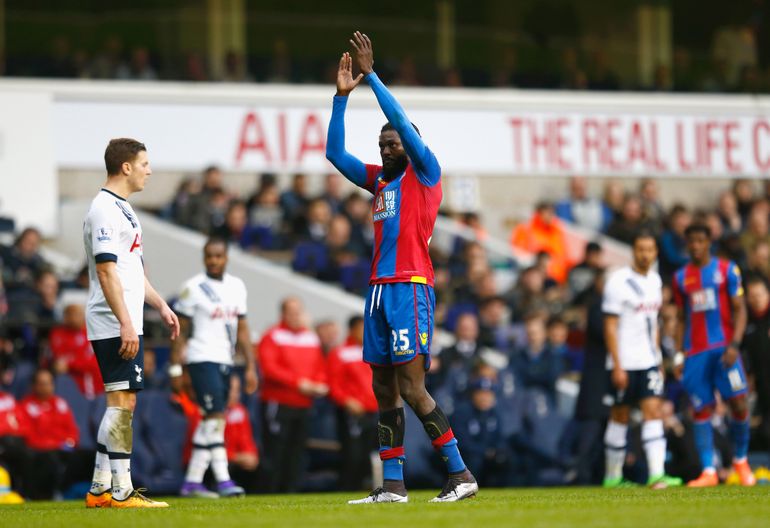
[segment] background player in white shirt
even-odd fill
[[[144,274],[141,225],[127,199],[132,193],[142,191],[151,172],[145,146],[136,140],[122,138],[111,140],[105,151],[107,182],[92,202],[84,222],[84,241],[88,263],[90,284],[86,315],[88,337],[92,344],[105,385],[107,407],[97,434],[97,453],[92,485],[86,497],[86,507],[167,507],[167,503],[151,501],[133,489],[129,467],[132,448],[132,421],[137,391],[143,389],[143,306],[145,302],[156,308],[165,324],[171,329],[171,338],[175,339],[179,332],[179,323],[175,314],[151,285]]]
[[[205,271],[185,282],[175,308],[180,317],[181,329],[180,338],[173,343],[171,351],[171,368],[178,371],[182,362],[186,364],[203,417],[193,435],[193,449],[184,484],[180,492],[182,496],[209,498],[240,496],[245,491],[232,481],[229,474],[227,455],[224,443],[225,412],[230,386],[230,379],[234,353],[240,355],[246,366],[245,371],[246,392],[253,393],[257,387],[255,363],[246,317],[247,305],[247,290],[242,280],[226,273],[228,245],[224,239],[210,238],[203,247]],[[217,482],[217,494],[209,490],[203,484],[204,475],[210,464]]]
[[[630,484],[623,480],[622,474],[626,451],[626,443],[630,406],[639,404],[643,415],[642,438],[649,469],[648,484],[655,489],[682,484],[681,479],[667,476],[664,470],[666,443],[661,411],[664,382],[660,368],[661,358],[658,335],[658,317],[662,302],[662,282],[658,273],[652,269],[658,255],[656,240],[650,232],[639,232],[633,240],[633,265],[619,269],[611,274],[605,286],[602,307],[605,317],[604,327],[611,381],[610,387],[613,404],[604,438],[606,462],[604,487],[616,487]]]

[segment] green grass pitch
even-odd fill
[[[168,528],[291,527],[314,528],[363,528],[482,527],[612,527],[701,527],[731,528],[767,526],[770,518],[770,486],[750,488],[724,487],[696,490],[683,488],[655,491],[644,489],[605,490],[592,488],[482,490],[478,497],[455,504],[427,504],[434,493],[422,491],[410,493],[410,504],[361,505],[351,506],[344,503],[348,498],[358,498],[359,494],[326,494],[275,496],[251,496],[244,499],[218,500],[190,500],[175,498],[168,499],[171,508],[162,510],[86,510],[81,502],[31,503],[15,506],[0,506],[0,526],[9,528],[48,527],[96,528],[115,527]]]

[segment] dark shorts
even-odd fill
[[[188,370],[196,397],[197,402],[205,414],[218,413],[224,412],[226,408],[230,386],[230,379],[232,367],[228,365],[211,362],[202,362],[188,364]]]
[[[97,359],[106,392],[125,390],[142,390],[144,386],[144,359],[143,336],[139,335],[139,351],[133,359],[127,360],[120,357],[119,352],[121,345],[121,337],[90,341]]]
[[[377,366],[391,366],[407,363],[419,356],[424,357],[426,371],[430,364],[430,349],[434,325],[435,294],[433,288],[424,284],[414,283],[389,283],[370,286],[365,305],[363,358],[366,363]]]
[[[612,405],[624,406],[626,405],[633,406],[648,398],[655,397],[662,397],[664,393],[664,380],[660,372],[659,367],[652,367],[645,370],[633,370],[627,371],[628,375],[628,385],[624,391],[618,391],[611,381],[611,370],[607,374],[610,380],[609,385],[609,393],[612,399]]]

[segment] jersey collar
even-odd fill
[[[124,198],[113,192],[105,188],[101,188],[101,191],[108,193],[113,196],[123,201],[127,201],[126,198]]]

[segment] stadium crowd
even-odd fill
[[[448,252],[431,246],[436,275],[436,324],[453,337],[435,348],[428,378],[430,391],[452,419],[464,459],[483,486],[590,484],[602,482],[603,436],[608,410],[601,300],[605,271],[602,243],[588,242],[583,260],[574,263],[564,251],[563,222],[573,223],[624,242],[642,226],[657,233],[660,250],[659,268],[665,284],[661,321],[662,345],[667,370],[664,421],[669,450],[667,472],[688,480],[699,474],[689,403],[671,369],[677,321],[669,284],[671,273],[686,261],[682,231],[695,219],[711,227],[714,253],[734,260],[743,270],[750,324],[742,349],[753,389],[752,452],[770,449],[770,293],[770,183],[760,190],[754,181],[736,180],[710,208],[663,207],[655,180],[643,179],[633,194],[615,181],[607,181],[603,196],[591,196],[584,178],[574,177],[563,200],[538,204],[531,218],[515,226],[510,243],[537,256],[531,266],[516,269],[515,285],[502,291],[482,244],[457,237]],[[346,330],[331,321],[312,321],[298,298],[289,298],[255,345],[261,379],[259,396],[245,396],[235,375],[227,412],[226,445],[233,478],[251,493],[334,489],[362,489],[370,484],[377,421],[369,368],[360,361],[363,319],[354,316]],[[81,497],[88,485],[99,418],[105,406],[100,374],[85,331],[83,304],[88,281],[85,269],[73,277],[59,277],[40,254],[41,234],[30,227],[1,249],[0,331],[0,462],[12,473],[14,487],[30,498]],[[180,225],[225,238],[242,249],[291,263],[295,270],[359,293],[366,287],[372,236],[369,200],[356,192],[347,195],[338,175],[327,175],[321,194],[310,194],[305,175],[295,175],[285,190],[273,175],[262,175],[252,196],[242,198],[224,188],[221,170],[209,166],[200,179],[186,180],[161,215]],[[149,317],[146,327],[145,386],[135,413],[134,481],[159,493],[178,492],[199,415],[185,375],[166,371],[169,350],[158,322]],[[442,470],[414,415],[407,412],[407,477],[414,486],[441,486]],[[632,430],[625,470],[630,479],[643,482],[646,470],[637,428]],[[723,407],[714,416],[722,479],[728,479],[730,452]],[[483,237],[486,233],[477,214],[451,215]]]

